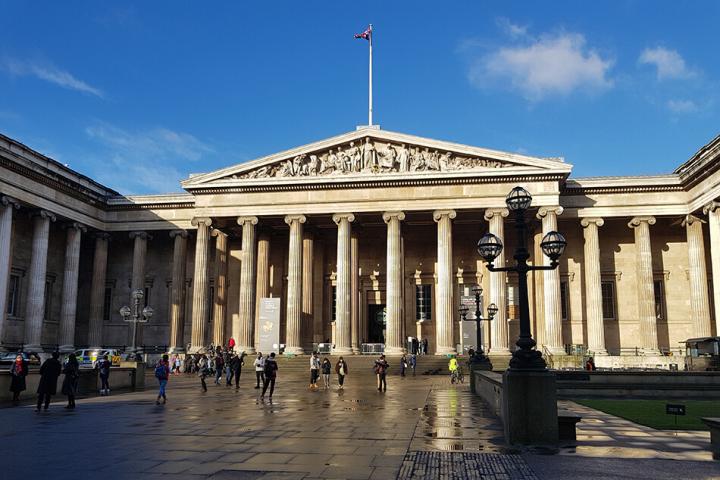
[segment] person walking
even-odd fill
[[[422,341],[422,353],[423,355],[427,355],[428,351],[428,342],[427,338],[424,338]]]
[[[209,373],[208,362],[207,356],[203,354],[200,358],[197,364],[198,376],[201,381],[201,385],[204,392],[207,392],[207,387],[205,379]]]
[[[244,351],[240,355],[236,354],[233,357],[231,363],[231,369],[234,377],[235,385],[236,390],[239,389],[239,381],[240,379],[242,366],[244,366],[244,358],[246,355]]]
[[[102,359],[97,362],[96,366],[101,383],[101,387],[100,392],[101,396],[109,395],[110,391],[109,386],[109,379],[111,363],[108,358],[108,355],[104,355]]]
[[[236,355],[228,350],[223,354],[223,360],[225,368],[226,384],[227,388],[228,387],[232,386],[233,375],[234,375],[233,369],[232,362],[235,356]]]
[[[59,360],[59,352],[55,351],[50,358],[45,361],[40,368],[40,379],[37,391],[38,396],[37,403],[36,412],[40,411],[41,407],[44,403],[44,411],[48,410],[52,395],[56,395],[57,386],[57,382],[62,370],[62,366]]]
[[[182,362],[180,355],[176,355],[175,358],[173,365],[174,374],[179,376],[181,372]]]
[[[401,377],[405,377],[405,371],[408,365],[407,358],[405,354],[404,353],[401,357],[400,362],[400,373]]]
[[[222,377],[224,369],[224,360],[222,354],[218,353],[215,356],[214,364],[215,370],[215,384],[220,386],[220,378]]]
[[[64,377],[61,392],[68,397],[68,405],[64,408],[69,409],[74,409],[76,405],[75,402],[75,397],[77,393],[80,373],[79,370],[79,363],[74,353],[70,353],[70,354],[63,370]]]
[[[381,355],[375,362],[374,370],[376,374],[377,378],[378,391],[386,391],[387,386],[386,379],[387,370],[389,367],[389,365],[385,358],[385,355]]]
[[[12,403],[18,406],[19,402],[20,393],[26,389],[26,379],[29,369],[28,362],[24,360],[23,355],[18,353],[10,368],[11,381],[10,390],[13,394]]]
[[[321,366],[325,390],[330,388],[330,378],[332,367],[330,360],[326,357],[324,357]]]
[[[320,363],[319,358],[317,352],[313,352],[310,359],[310,384],[309,388],[312,390],[316,390],[318,388],[317,383],[319,376]]]
[[[270,385],[270,391],[269,398],[271,401],[273,395],[276,381],[278,368],[277,363],[275,359],[275,352],[271,352],[269,356],[264,360],[264,379],[263,388],[261,396],[261,399],[264,399],[265,393]]]
[[[259,389],[261,381],[264,385],[264,360],[262,352],[258,352],[257,356],[254,362],[254,366],[256,375],[256,384],[255,389]]]
[[[344,360],[342,356],[340,356],[335,366],[335,371],[338,377],[338,389],[344,389],[344,384],[345,376],[348,375],[349,370],[347,364]]]
[[[168,355],[164,354],[161,360],[159,360],[155,368],[155,376],[158,380],[159,384],[159,388],[158,395],[156,401],[156,405],[160,405],[160,399],[162,398],[164,405],[166,402],[166,387],[169,379],[170,369]]]
[[[416,354],[412,354],[410,357],[409,361],[409,365],[412,370],[412,375],[415,376],[416,372],[417,356]]]

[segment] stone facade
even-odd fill
[[[533,263],[544,263],[538,244],[544,232],[557,228],[569,241],[558,271],[531,274],[529,285],[533,334],[546,354],[562,354],[571,345],[582,346],[597,355],[657,355],[679,349],[684,339],[719,334],[720,319],[715,306],[720,298],[720,249],[720,136],[670,174],[644,177],[571,178],[572,166],[559,159],[535,158],[366,128],[211,173],[192,176],[181,184],[187,193],[125,197],[0,134],[0,340],[5,348],[47,349],[130,345],[130,330],[119,314],[134,288],[142,288],[156,315],[138,331],[138,344],[165,346],[174,352],[193,351],[232,337],[248,353],[257,347],[260,299],[267,297],[281,298],[281,340],[293,354],[306,353],[328,339],[338,354],[360,353],[367,344],[384,343],[386,353],[402,353],[408,337],[428,338],[430,353],[454,353],[460,340],[458,305],[477,283],[484,288],[483,301],[502,307],[493,323],[483,322],[483,340],[492,355],[509,356],[518,333],[517,280],[511,275],[487,272],[475,249],[476,241],[488,231],[505,238],[505,256],[498,263],[511,262],[514,234],[503,200],[511,188],[520,184],[534,195],[530,219],[534,229],[527,246]]]

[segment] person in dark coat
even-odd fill
[[[13,397],[12,401],[14,405],[18,405],[20,393],[26,389],[26,377],[29,369],[28,362],[24,360],[22,354],[18,354],[10,368],[11,380],[10,391],[13,392]]]
[[[241,374],[242,367],[244,364],[244,358],[247,354],[243,351],[240,355],[235,354],[232,358],[231,363],[231,370],[234,376],[235,386],[236,390],[239,389],[239,382]]]
[[[44,411],[48,410],[52,395],[56,395],[58,377],[60,376],[62,370],[62,366],[59,360],[59,352],[53,352],[52,357],[46,360],[42,365],[40,369],[40,379],[37,391],[38,395],[36,411],[39,412],[44,402]]]
[[[275,352],[271,352],[269,356],[265,359],[264,366],[264,383],[261,396],[260,398],[263,400],[269,385],[270,387],[270,393],[269,398],[271,401],[274,392],[277,375],[278,367],[277,363],[275,359]]]
[[[63,370],[64,377],[61,392],[68,397],[68,405],[64,408],[69,409],[74,409],[76,405],[75,402],[75,397],[77,393],[80,373],[79,370],[79,364],[75,354],[71,353],[68,358],[68,360]]]
[[[101,396],[110,395],[109,382],[110,369],[112,364],[108,357],[108,355],[104,355],[102,359],[97,362],[96,366],[101,383],[101,387],[100,392]]]

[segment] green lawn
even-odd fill
[[[658,429],[709,430],[699,418],[703,417],[720,417],[720,401],[707,400],[697,401],[667,400],[615,400],[593,399],[582,399],[575,402],[631,421],[636,423]],[[667,403],[686,405],[686,416],[677,416],[677,427],[675,423],[675,416],[665,414]]]

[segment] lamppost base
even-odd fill
[[[506,441],[511,445],[532,445],[556,447],[558,443],[558,423],[556,377],[554,372],[546,371],[514,370],[510,369],[503,374],[503,421]]]
[[[529,349],[519,349],[513,352],[512,357],[509,363],[509,369],[516,371],[547,371],[547,365],[540,351]]]

